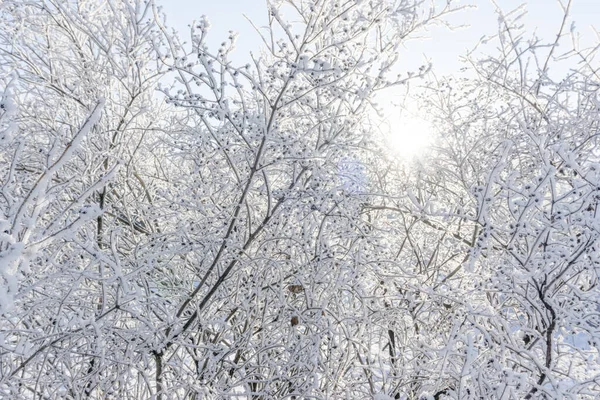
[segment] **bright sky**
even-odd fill
[[[460,4],[470,4],[476,6],[455,14],[448,21],[454,26],[466,26],[450,30],[445,27],[439,26],[422,33],[425,39],[409,41],[401,55],[402,69],[407,71],[416,69],[428,60],[432,62],[434,70],[438,75],[449,75],[458,71],[462,66],[459,58],[474,47],[482,36],[496,34],[498,18],[494,11],[497,5],[507,12],[525,3],[527,14],[523,21],[532,33],[535,31],[540,38],[553,40],[562,20],[563,14],[557,0],[550,0],[462,0]],[[185,36],[192,21],[199,19],[202,15],[206,15],[211,23],[211,30],[209,34],[209,43],[214,43],[215,47],[229,36],[228,31],[233,30],[239,33],[236,49],[232,59],[246,64],[248,52],[257,50],[261,43],[257,34],[244,16],[245,15],[259,27],[266,24],[266,0],[158,0],[167,16],[167,24],[175,28]],[[426,143],[427,122],[417,115],[415,109],[401,114],[395,111],[388,113],[389,126],[404,126],[403,133],[396,133],[392,140],[392,146],[403,148],[399,152],[400,157],[409,157]],[[570,21],[576,21],[577,30],[582,34],[581,43],[587,45],[600,43],[600,36],[592,29],[593,25],[600,31],[600,0],[572,0]],[[561,0],[565,5],[569,0]]]
[[[217,45],[227,37],[230,29],[239,32],[237,54],[240,59],[244,59],[246,54],[260,45],[257,34],[243,15],[247,16],[258,26],[264,25],[266,20],[266,0],[207,0],[203,1],[193,0],[158,0],[167,15],[169,25],[176,28],[180,33],[187,33],[187,26],[203,15],[207,16],[211,23],[210,40]],[[495,33],[497,25],[497,17],[494,11],[496,7],[491,0],[463,0],[460,4],[471,4],[477,7],[455,14],[449,21],[455,26],[468,25],[470,26],[452,31],[442,27],[436,27],[425,33],[429,38],[425,40],[416,40],[406,43],[406,66],[421,65],[426,56],[434,63],[434,67],[442,74],[451,73],[461,67],[458,59],[466,50],[471,49],[482,35]],[[496,0],[496,4],[506,11],[513,9],[521,4],[525,4],[528,14],[524,21],[530,28],[536,28],[540,37],[553,38],[561,22],[562,12],[556,0]],[[574,0],[571,9],[571,19],[577,21],[577,28],[584,34],[588,41],[598,40],[591,28],[592,24],[600,29],[600,0]]]

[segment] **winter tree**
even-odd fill
[[[565,3],[563,20],[555,40],[548,43],[535,37],[530,39],[521,23],[522,8],[506,15],[499,11],[500,28],[497,36],[485,39],[482,47],[500,49],[488,56],[468,59],[470,75],[437,80],[424,99],[438,116],[439,138],[428,162],[418,174],[397,177],[405,187],[393,208],[401,214],[419,272],[403,314],[410,314],[415,327],[408,341],[422,341],[418,359],[412,361],[420,379],[421,390],[439,398],[596,398],[600,392],[598,384],[598,274],[599,218],[597,212],[600,185],[598,179],[599,90],[597,48],[579,49],[574,30],[569,31],[569,5]],[[574,44],[565,50],[558,45],[570,42]]]
[[[371,351],[360,339],[365,322],[361,305],[370,251],[368,225],[356,218],[371,189],[363,162],[370,141],[364,119],[375,91],[407,81],[396,74],[397,47],[413,32],[451,10],[449,5],[437,10],[412,1],[269,3],[269,27],[264,31],[265,53],[251,57],[247,65],[235,66],[227,59],[236,39],[233,34],[213,53],[205,44],[209,23],[203,18],[192,29],[189,48],[163,25],[161,13],[152,2],[39,1],[2,4],[2,117],[3,209],[2,264],[2,394],[12,398],[47,397],[158,398],[247,395],[255,397],[324,396],[377,391],[381,383],[365,368],[354,365],[356,357],[371,357]],[[163,112],[154,90],[161,79],[171,110]],[[173,86],[163,83],[173,75]]]
[[[527,40],[516,14],[500,15],[500,31],[486,42],[497,47],[489,57],[469,57],[470,76],[438,79],[423,92],[422,104],[436,117],[439,138],[422,164],[407,166],[393,160],[381,145],[371,119],[378,91],[395,90],[428,75],[428,65],[416,71],[403,71],[398,48],[416,33],[458,8],[452,3],[411,0],[338,1],[334,0],[268,1],[266,27],[256,27],[263,48],[245,52],[247,62],[233,62],[236,34],[232,31],[216,49],[209,46],[210,23],[204,16],[194,23],[185,39],[169,29],[158,5],[149,0],[9,0],[0,5],[0,187],[0,396],[10,398],[133,399],[306,398],[447,399],[490,398],[595,398],[598,394],[597,306],[598,222],[596,211],[600,190],[598,70],[592,48],[560,53],[558,45],[568,39],[568,5],[556,41]],[[567,57],[572,69],[560,78],[553,67]]]
[[[129,278],[139,267],[132,264],[139,241],[131,232],[149,234],[152,229],[145,215],[146,204],[151,201],[146,175],[152,172],[152,161],[148,159],[149,138],[164,120],[154,93],[162,68],[155,56],[155,48],[162,40],[154,21],[152,5],[143,2],[47,1],[9,1],[0,5],[0,77],[2,81],[0,150],[1,213],[0,261],[2,356],[0,393],[6,398],[83,398],[95,393],[98,398],[121,387],[129,388],[130,370],[120,352],[122,342],[129,323],[120,309],[139,288],[129,285]]]

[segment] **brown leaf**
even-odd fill
[[[297,294],[303,291],[304,291],[304,287],[301,285],[298,284],[294,285],[290,285],[287,287],[290,292],[294,294]]]

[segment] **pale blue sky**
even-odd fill
[[[235,59],[245,63],[248,52],[257,50],[260,45],[257,35],[243,15],[247,15],[257,26],[264,25],[266,20],[266,1],[259,0],[158,0],[167,15],[169,25],[175,27],[181,34],[187,34],[187,25],[203,15],[207,16],[212,25],[209,40],[216,45],[226,39],[230,30],[239,32]],[[465,0],[461,4],[474,4],[478,8],[466,10],[451,17],[451,23],[458,25],[467,24],[471,27],[451,31],[441,27],[432,29],[426,33],[429,39],[408,42],[403,54],[403,63],[406,70],[418,67],[425,59],[424,54],[433,62],[435,70],[442,74],[450,74],[462,67],[458,60],[459,56],[464,54],[467,49],[471,49],[482,35],[495,33],[497,26],[497,17],[494,11],[495,7],[490,0]],[[525,22],[529,28],[537,28],[538,36],[552,39],[560,24],[563,15],[556,0],[497,0],[496,2],[503,10],[510,10],[524,3],[528,12]],[[583,34],[586,43],[595,43],[599,40],[590,26],[594,25],[600,30],[600,0],[574,0],[571,10],[571,19],[576,21],[578,30]]]
[[[434,72],[439,76],[456,74],[464,65],[458,59],[475,46],[482,36],[496,34],[498,25],[498,16],[494,11],[497,7],[489,0],[463,0],[461,4],[471,4],[477,6],[453,15],[449,20],[454,26],[467,25],[471,26],[451,31],[444,27],[434,27],[424,33],[428,38],[409,41],[402,50],[398,72],[415,70],[427,60],[433,63]],[[244,17],[245,13],[258,27],[266,25],[266,1],[260,0],[156,0],[163,5],[168,18],[167,23],[189,37],[187,26],[205,14],[210,21],[209,43],[217,48],[229,35],[230,30],[238,31],[239,35],[235,52],[230,59],[241,64],[248,62],[249,52],[257,52],[262,43],[249,22]],[[373,122],[378,125],[383,133],[388,147],[392,153],[403,159],[409,159],[422,153],[422,149],[430,142],[431,126],[427,116],[421,114],[416,106],[404,108],[397,107],[404,97],[402,91],[391,90],[379,94],[383,115],[373,116]],[[527,14],[523,21],[531,34],[535,31],[538,37],[553,41],[562,21],[563,13],[556,0],[496,0],[496,4],[507,12],[525,3]],[[598,45],[600,41],[592,26],[600,30],[600,0],[573,0],[570,20],[576,21],[577,30],[583,35],[582,45]],[[549,74],[561,77],[572,66],[571,62],[552,67]],[[570,49],[569,43],[565,42],[554,54],[560,54]],[[491,52],[496,55],[492,47]]]

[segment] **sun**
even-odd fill
[[[431,143],[433,128],[430,122],[418,114],[404,110],[390,123],[390,130],[385,135],[385,140],[389,147],[391,152],[404,159],[412,159],[420,157]]]
[[[380,120],[379,128],[381,132],[384,146],[389,152],[392,157],[406,161],[410,161],[422,157],[425,153],[428,147],[432,144],[433,136],[433,128],[432,124],[423,113],[419,112],[416,108],[409,108],[392,104],[381,110],[384,112],[379,116]]]

